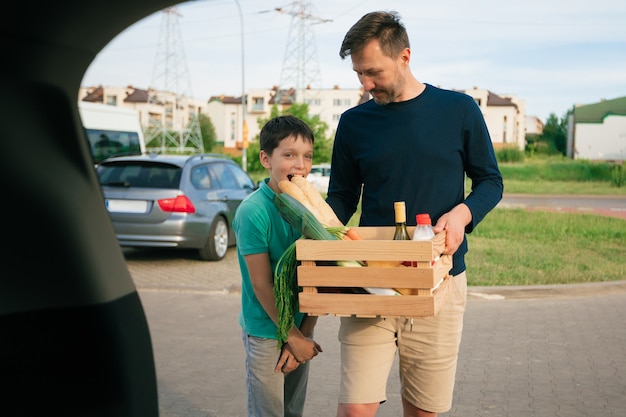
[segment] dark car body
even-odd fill
[[[232,222],[236,210],[243,199],[256,188],[254,182],[237,164],[221,155],[213,154],[202,154],[189,156],[177,155],[152,155],[109,158],[101,163],[97,169],[107,208],[120,246],[139,247],[197,249],[201,259],[211,261],[222,260],[228,248],[236,243]]]
[[[85,72],[101,50],[122,31],[142,18],[177,3],[169,0],[69,0],[62,3],[40,3],[13,2],[4,6],[0,18],[0,49],[4,65],[0,65],[1,114],[2,133],[0,140],[3,159],[0,172],[7,181],[4,188],[6,200],[0,211],[6,221],[2,232],[9,241],[0,253],[1,276],[0,281],[0,381],[1,391],[0,414],[7,416],[159,416],[159,409],[153,348],[146,316],[109,217],[82,126],[77,103],[78,91]]]

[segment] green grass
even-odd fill
[[[475,231],[468,235],[469,253],[465,256],[468,267],[468,284],[474,286],[527,285],[541,285],[626,280],[626,220],[589,214],[533,212],[520,209],[504,209],[496,208],[479,224]]]

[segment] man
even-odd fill
[[[406,201],[409,223],[415,224],[415,214],[429,213],[434,222],[434,233],[446,230],[446,246],[443,253],[453,255],[451,290],[443,307],[435,317],[407,319],[375,319],[342,317],[339,335],[341,345],[341,382],[337,416],[375,416],[380,403],[386,401],[386,383],[397,349],[399,360],[404,416],[433,416],[450,410],[466,301],[467,285],[464,256],[468,249],[466,236],[502,198],[503,186],[489,134],[479,108],[471,97],[457,92],[443,90],[416,80],[410,69],[411,50],[407,33],[396,12],[373,12],[362,17],[346,34],[340,49],[340,57],[351,56],[352,65],[364,89],[374,99],[345,112],[340,119],[334,143],[329,188],[327,200],[342,222],[347,223],[362,199],[361,226],[388,226],[394,224],[393,201]],[[466,198],[464,188],[466,174],[472,181],[472,191]]]

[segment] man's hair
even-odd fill
[[[260,132],[260,149],[271,155],[274,149],[278,147],[281,141],[287,137],[291,136],[296,137],[300,136],[304,140],[314,143],[314,134],[310,127],[302,120],[292,115],[282,115],[270,119],[262,128]]]
[[[345,36],[341,46],[339,54],[342,59],[353,53],[356,53],[363,49],[367,43],[374,39],[378,40],[384,54],[390,57],[395,58],[404,48],[411,48],[405,26],[400,21],[400,17],[398,13],[394,11],[387,12],[383,11],[377,11],[366,14],[356,23],[351,27]]]

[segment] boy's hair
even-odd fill
[[[400,17],[398,13],[394,11],[387,12],[381,11],[369,13],[365,15],[351,27],[345,36],[341,46],[339,54],[342,59],[353,53],[356,53],[363,49],[367,43],[374,39],[378,39],[382,50],[385,55],[394,58],[398,56],[403,49],[410,48],[409,38],[405,27],[400,21]]]
[[[270,156],[275,148],[277,148],[282,140],[289,136],[300,137],[305,141],[309,141],[314,144],[314,134],[310,127],[302,120],[292,115],[282,115],[271,119],[264,125],[260,132],[260,149]]]

